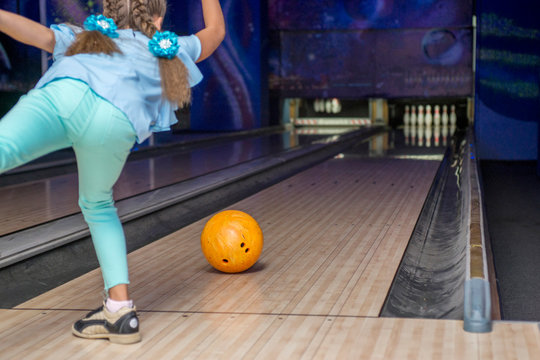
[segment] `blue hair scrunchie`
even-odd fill
[[[116,24],[114,23],[113,19],[105,17],[104,15],[91,15],[84,21],[84,26],[85,30],[92,31],[96,30],[99,31],[105,35],[112,38],[116,38],[120,35],[116,32],[117,28]]]
[[[159,57],[170,59],[174,58],[178,52],[180,47],[178,43],[178,38],[176,34],[169,31],[162,32],[156,32],[152,39],[149,41],[148,46],[150,51],[154,56]]]

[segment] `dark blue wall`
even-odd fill
[[[485,159],[514,160],[535,160],[538,156],[538,122],[540,118],[540,22],[535,14],[539,14],[540,8],[538,2],[519,0],[509,2],[503,1],[477,0],[478,27],[475,125],[480,158]]]

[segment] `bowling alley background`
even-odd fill
[[[479,154],[482,159],[531,160],[538,158],[540,106],[540,25],[537,14],[540,6],[530,1],[472,0],[221,0],[228,28],[226,40],[214,56],[200,64],[205,77],[203,83],[194,89],[194,101],[190,110],[189,126],[192,130],[211,131],[227,131],[259,128],[279,124],[283,100],[287,98],[329,98],[352,99],[385,98],[403,105],[408,101],[417,102],[426,99],[474,99],[474,118]],[[31,89],[50,61],[37,50],[17,43],[0,34],[0,114],[6,113],[20,95]],[[68,21],[79,25],[88,14],[100,11],[100,1],[79,0],[0,0],[0,7],[48,24]],[[203,27],[200,0],[170,1],[165,27],[181,34],[190,34]]]

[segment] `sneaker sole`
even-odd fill
[[[136,343],[141,341],[141,337],[140,333],[126,334],[84,334],[79,332],[72,327],[72,332],[75,336],[86,339],[108,339],[111,343],[120,344],[131,344]]]

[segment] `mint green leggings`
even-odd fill
[[[116,285],[129,283],[125,239],[123,230],[113,200],[112,188],[119,176],[136,138],[133,126],[124,114],[110,103],[95,94],[85,83],[71,79],[61,79],[48,84],[44,88],[32,90],[17,103],[0,121],[0,173],[16,167],[46,154],[63,148],[72,147],[76,155],[79,179],[79,205],[90,230],[95,249],[101,268],[106,290]]]

